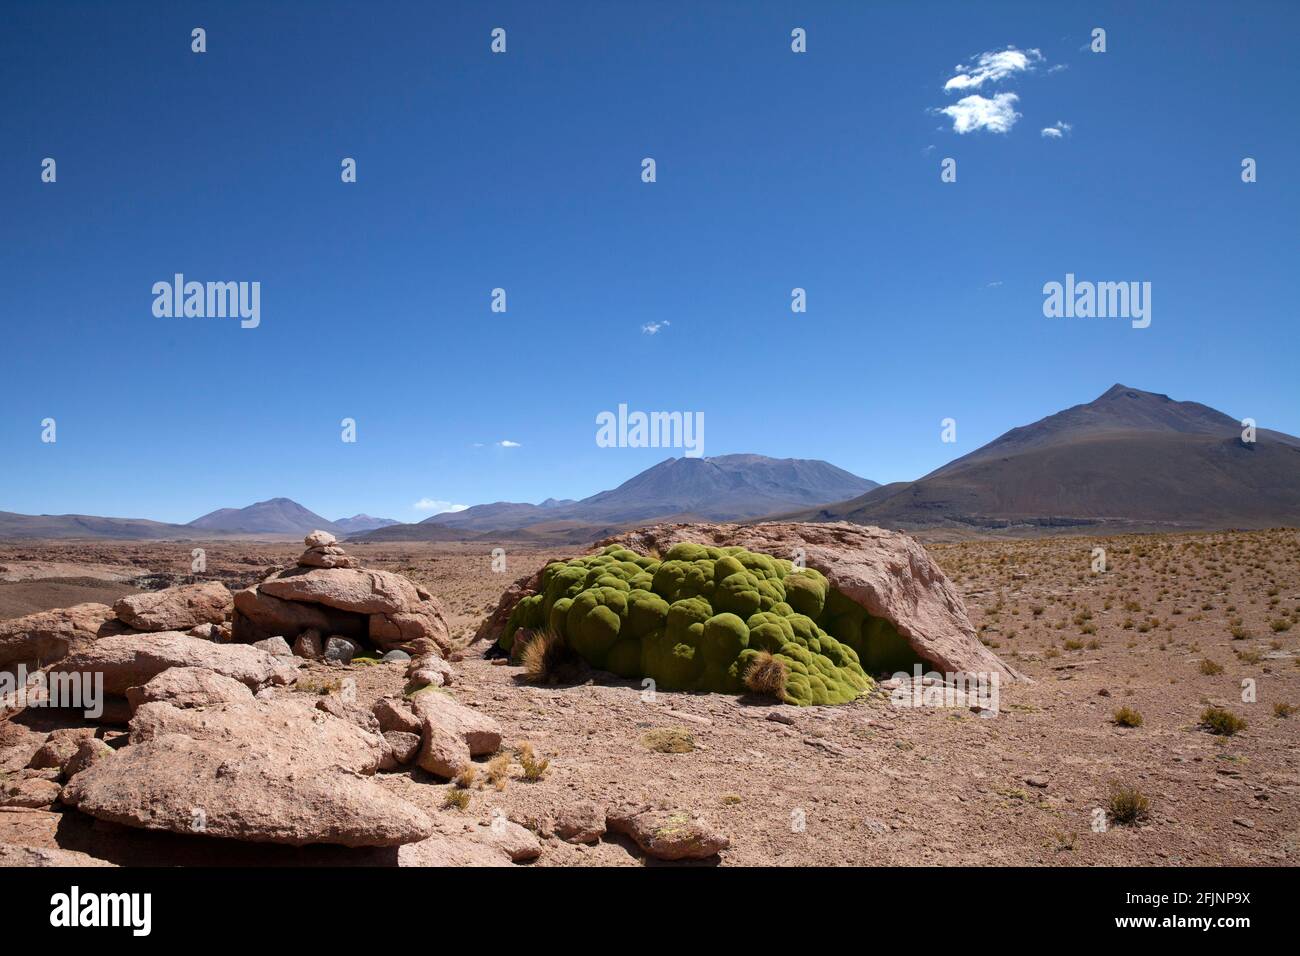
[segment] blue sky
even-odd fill
[[[0,13],[0,309],[8,346],[0,360],[0,510],[190,519],[211,509],[285,495],[330,518],[361,512],[418,521],[420,499],[461,503],[587,496],[667,457],[661,449],[597,448],[595,415],[618,407],[705,412],[705,452],[822,458],[879,482],[916,477],[1020,424],[1094,397],[1116,382],[1199,401],[1293,434],[1300,433],[1297,393],[1297,4],[615,3],[199,4],[6,3]],[[1152,322],[1044,318],[1042,285],[1070,273],[1089,280],[1152,282]],[[261,326],[247,330],[231,319],[154,317],[151,287],[179,272],[194,280],[261,282]],[[1016,94],[1011,128],[957,133],[944,110],[969,95]],[[980,79],[980,53],[1023,52],[1027,67]],[[357,158],[358,183],[340,182],[341,158]],[[489,53],[492,28],[507,29],[507,54]],[[807,289],[808,313],[790,312],[791,288]],[[1256,158],[1259,182],[1241,183],[1241,158]],[[1107,53],[1086,49],[1095,26],[1107,29]],[[492,288],[507,289],[508,313],[489,311]],[[957,183],[939,182],[942,158],[957,159]],[[806,28],[808,53],[790,52],[792,28]],[[939,441],[944,417],[957,419],[957,444]],[[41,183],[42,158],[57,159],[57,183]],[[207,29],[207,53],[190,52],[194,26]],[[357,420],[357,442],[340,441],[342,418]],[[657,160],[657,183],[640,181],[645,156]],[[57,443],[40,442],[44,418],[57,420]]]

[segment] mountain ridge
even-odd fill
[[[1089,403],[1079,404],[1014,429],[912,482],[896,482],[840,503],[781,515],[788,520],[845,520],[913,530],[940,527],[976,528],[1108,526],[1142,528],[1264,527],[1300,523],[1300,438],[1260,428],[1253,443],[1243,442],[1241,422],[1211,407],[1117,384]]]

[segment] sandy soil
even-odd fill
[[[1300,533],[1289,531],[967,542],[931,545],[935,557],[959,586],[985,642],[1035,681],[1001,688],[1000,713],[987,719],[959,707],[897,708],[882,694],[834,709],[773,707],[718,695],[660,694],[646,701],[635,683],[598,678],[579,686],[538,688],[521,684],[519,669],[482,659],[473,648],[457,666],[454,695],[500,720],[511,742],[527,740],[551,761],[543,780],[526,783],[516,762],[503,790],[477,783],[464,810],[443,808],[448,786],[420,772],[384,775],[385,785],[433,812],[450,828],[490,819],[495,810],[545,831],[548,819],[584,798],[605,804],[632,799],[699,811],[731,837],[722,865],[815,864],[1295,865],[1300,852],[1300,716],[1278,716],[1285,705],[1300,706]],[[454,634],[467,638],[509,581],[562,552],[507,548],[508,571],[491,572],[491,545],[349,545],[368,565],[401,571],[445,600]],[[0,840],[67,846],[134,862],[256,859],[265,862],[386,862],[391,854],[229,847],[222,856],[194,838],[153,837],[89,822],[72,814],[0,813]],[[24,559],[131,567],[154,582],[188,580],[191,544],[0,544],[0,562]],[[238,588],[295,557],[295,546],[226,543],[207,545],[208,574]],[[401,665],[317,666],[305,672],[302,685],[328,688],[350,678],[361,702],[402,691]],[[550,838],[537,865],[639,865],[640,856],[623,840],[579,848]],[[1095,810],[1106,807],[1113,783],[1136,787],[1151,799],[1150,819],[1140,826],[1093,827]],[[1208,703],[1223,705],[1247,720],[1247,729],[1231,737],[1214,736],[1197,725]],[[648,730],[680,727],[694,742],[688,753],[656,753],[642,742]],[[1124,705],[1142,714],[1141,727],[1119,728],[1112,717]],[[1095,547],[1106,549],[1107,571],[1093,572]],[[1243,681],[1255,682],[1256,699],[1243,703]]]

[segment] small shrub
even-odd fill
[[[1135,787],[1114,783],[1112,787],[1107,809],[1110,820],[1115,824],[1134,826],[1148,819],[1150,815],[1150,799]]]
[[[545,775],[549,767],[549,758],[539,757],[535,752],[531,742],[523,741],[517,746],[516,756],[523,771],[523,778],[530,782],[540,781]]]
[[[1133,728],[1141,727],[1143,723],[1143,719],[1140,713],[1133,709],[1127,706],[1123,706],[1114,713],[1113,720],[1119,726]]]
[[[446,809],[450,809],[465,810],[469,805],[471,799],[469,791],[454,787],[447,790],[444,795],[443,806]]]
[[[1212,734],[1224,736],[1231,736],[1246,728],[1247,722],[1242,718],[1228,710],[1214,706],[1209,706],[1202,712],[1200,720],[1203,728]]]
[[[1294,714],[1296,710],[1295,706],[1289,703],[1283,702],[1276,702],[1273,707],[1274,716],[1280,718],[1288,718]]]
[[[1201,674],[1208,676],[1217,675],[1223,673],[1223,666],[1208,658],[1204,658],[1200,663],[1199,668]]]

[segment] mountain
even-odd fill
[[[395,519],[378,518],[363,514],[358,514],[348,518],[336,519],[332,524],[336,528],[347,534],[353,534],[399,524]]]
[[[188,523],[187,527],[200,531],[248,534],[270,534],[303,535],[317,529],[337,533],[341,530],[336,524],[310,511],[299,504],[287,498],[274,498],[237,509],[225,508],[214,511]]]
[[[819,460],[775,459],[759,455],[740,454],[706,458],[670,458],[642,472],[622,484],[579,501],[548,499],[540,504],[498,502],[429,517],[416,525],[402,525],[366,533],[361,541],[444,539],[504,533],[551,537],[581,535],[595,529],[611,529],[656,520],[742,520],[785,510],[838,500],[876,487],[876,483]]]
[[[1243,442],[1241,421],[1200,403],[1175,401],[1167,396],[1116,384],[1095,400],[1011,430],[991,442],[917,480],[886,485],[839,504],[785,515],[800,520],[842,520],[900,528],[964,527],[987,528],[1095,525],[1152,529],[1254,527],[1300,524],[1300,438],[1260,428],[1253,443]]]
[[[15,539],[109,538],[123,540],[155,540],[194,537],[193,531],[186,526],[141,519],[104,517],[72,514],[64,515],[27,515],[0,511],[0,540]]]

